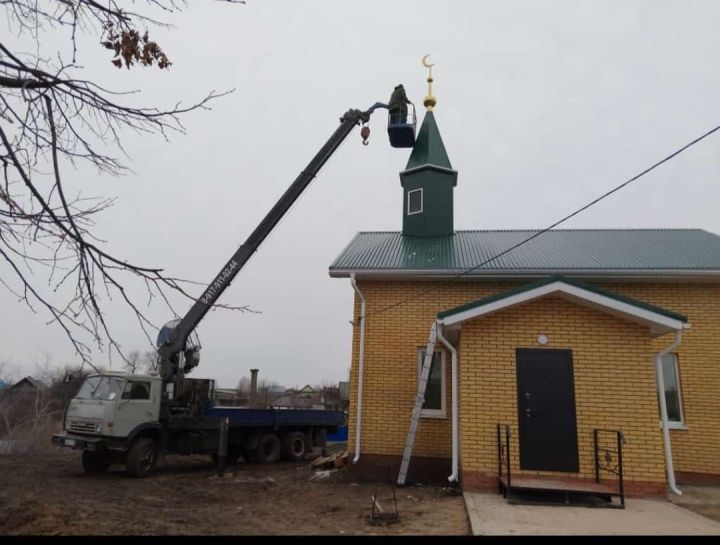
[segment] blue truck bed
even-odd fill
[[[270,427],[281,426],[296,426],[300,427],[311,426],[338,427],[344,425],[344,416],[343,411],[302,409],[252,409],[237,407],[214,406],[206,409],[203,413],[203,417],[210,419],[219,419],[227,417],[231,426],[266,426]]]

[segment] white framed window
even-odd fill
[[[428,380],[425,396],[425,401],[420,416],[424,418],[446,418],[445,379],[445,354],[441,351],[435,351]],[[418,348],[417,363],[417,380],[419,384],[426,352],[426,348]]]
[[[423,188],[419,188],[414,190],[408,191],[407,214],[410,215],[422,213],[424,208],[423,204]]]
[[[669,428],[685,428],[682,406],[682,398],[680,388],[680,384],[678,364],[678,360],[676,354],[668,354],[661,357],[661,366],[665,391],[665,397],[667,409]]]

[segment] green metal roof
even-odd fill
[[[437,318],[441,319],[509,297],[558,281],[601,295],[614,299],[621,302],[687,323],[688,319],[686,316],[664,308],[649,304],[643,301],[621,295],[611,291],[559,275],[554,275],[548,278],[533,282],[487,297],[437,313]]]
[[[653,274],[694,272],[720,276],[720,236],[698,229],[605,229],[601,230],[557,230],[548,232],[477,269],[470,276],[547,274],[590,274],[594,273],[623,274],[647,273]],[[483,263],[537,232],[530,230],[491,230],[487,231],[459,231],[449,236],[426,238],[402,236],[400,232],[359,232],[329,268],[331,276],[347,276],[350,272],[367,273],[411,273],[419,275],[454,275]]]
[[[433,112],[427,112],[424,119],[408,162],[406,168],[408,170],[425,165],[433,165],[450,169],[452,168],[435,120]]]

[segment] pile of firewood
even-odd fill
[[[349,459],[347,450],[342,452],[336,453],[329,456],[318,458],[311,462],[310,467],[315,470],[322,469],[341,468],[348,464]]]

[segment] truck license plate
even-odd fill
[[[73,439],[66,439],[65,441],[65,445],[68,446],[74,446],[76,445],[76,441]]]

